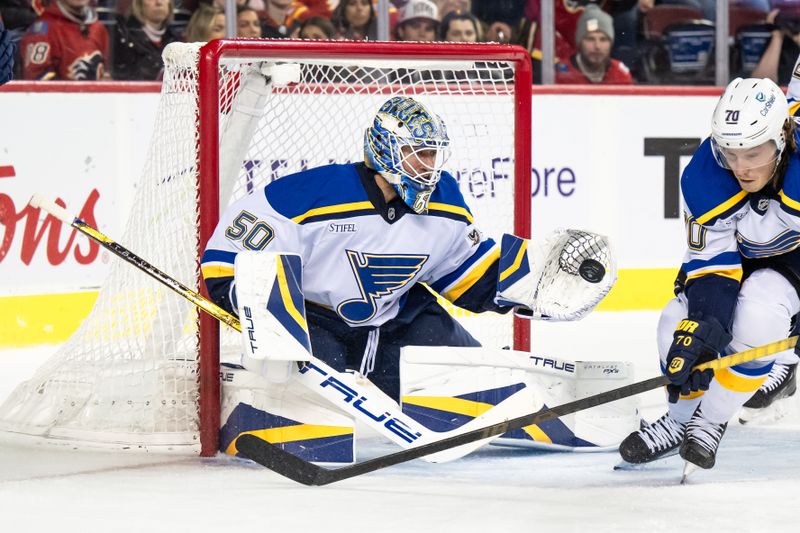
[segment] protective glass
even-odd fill
[[[729,148],[720,146],[712,137],[711,143],[712,151],[715,159],[719,165],[734,172],[741,172],[755,169],[775,164],[780,157],[781,153],[774,141],[770,140],[758,146],[747,148]]]

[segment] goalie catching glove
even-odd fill
[[[495,301],[498,305],[513,306],[516,316],[548,320],[578,320],[594,309],[610,290],[617,277],[616,267],[608,240],[605,236],[578,230],[564,229],[556,231],[543,242],[537,243],[508,234],[502,237],[498,281],[498,291]]]
[[[693,370],[694,366],[717,358],[722,350],[730,343],[732,337],[715,318],[711,317],[706,320],[696,320],[684,319],[679,323],[673,336],[673,341],[668,352],[666,362],[666,375],[670,380],[671,384],[667,386],[669,403],[676,403],[680,395],[687,395],[693,392],[708,390],[714,375],[713,370],[709,369],[701,371]]]

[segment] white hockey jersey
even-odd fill
[[[681,185],[686,211],[688,249],[681,269],[689,301],[689,316],[693,318],[699,312],[719,319],[722,324],[730,323],[740,284],[744,276],[757,268],[770,267],[783,273],[796,287],[800,288],[800,187],[800,155],[792,154],[785,176],[776,191],[769,183],[762,191],[749,194],[741,188],[731,172],[719,166],[712,155],[710,140],[706,139],[697,150],[682,176]]]
[[[233,271],[235,255],[245,249],[297,253],[303,259],[303,287],[306,300],[332,310],[349,326],[378,326],[395,317],[404,304],[405,296],[415,283],[426,283],[449,300],[474,311],[493,309],[500,249],[492,239],[484,238],[473,224],[473,216],[465,203],[454,178],[444,172],[431,198],[427,215],[417,215],[399,200],[386,204],[370,170],[363,163],[319,167],[282,178],[229,206],[208,243],[201,263],[202,273],[213,300],[231,312],[237,312]]]

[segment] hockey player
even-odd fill
[[[392,398],[399,399],[399,359],[401,346],[479,346],[478,342],[439,305],[424,283],[461,308],[480,313],[488,310],[506,313],[516,306],[533,307],[533,287],[524,254],[525,240],[506,234],[500,247],[473,225],[473,218],[452,175],[443,170],[451,146],[443,120],[417,100],[400,96],[391,98],[382,105],[364,135],[364,163],[323,166],[287,176],[232,204],[224,213],[203,255],[202,270],[210,297],[227,310],[238,314],[234,266],[235,255],[244,249],[297,253],[303,260],[303,286],[309,332],[313,354],[337,370],[356,369]],[[498,281],[503,258],[509,259],[502,281]]]
[[[713,112],[711,136],[701,144],[680,178],[684,201],[688,249],[676,285],[676,297],[663,310],[657,332],[662,370],[670,379],[668,412],[657,421],[628,436],[620,445],[621,458],[630,463],[644,463],[678,452],[687,462],[705,469],[714,467],[717,450],[728,422],[747,401],[763,404],[794,392],[794,380],[797,357],[792,350],[720,371],[693,372],[691,367],[717,357],[722,352],[736,352],[789,337],[800,307],[800,170],[794,121],[790,118],[787,100],[780,88],[769,79],[736,79],[729,84]]]

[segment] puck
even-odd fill
[[[605,277],[605,269],[601,263],[593,259],[586,259],[579,265],[578,271],[581,277],[585,280],[591,283],[599,283]]]

